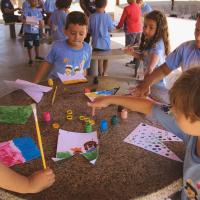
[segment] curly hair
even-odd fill
[[[155,10],[149,13],[145,16],[145,19],[149,19],[155,21],[157,25],[157,28],[155,34],[151,39],[147,40],[145,37],[144,33],[142,33],[141,41],[140,45],[140,49],[142,50],[146,50],[152,48],[153,45],[161,39],[163,40],[165,48],[165,53],[167,56],[170,52],[170,49],[169,36],[167,20],[164,14],[161,12],[157,10]]]

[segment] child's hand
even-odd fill
[[[30,189],[29,193],[36,193],[41,191],[51,186],[55,181],[55,176],[54,172],[50,169],[46,169],[48,170],[42,170],[37,172],[33,174],[29,177],[29,183]]]
[[[124,53],[125,53],[129,55],[133,56],[134,52],[134,46],[131,46],[129,45],[127,46],[123,49]]]
[[[88,102],[88,106],[92,107],[93,108],[100,108],[109,106],[109,103],[107,101],[107,97],[102,97],[104,96],[95,98],[93,102]]]

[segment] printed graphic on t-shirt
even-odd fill
[[[198,194],[196,189],[193,183],[192,179],[188,179],[186,182],[186,184],[184,188],[185,190],[186,195],[188,199],[189,200],[198,200]]]

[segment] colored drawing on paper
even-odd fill
[[[104,96],[115,95],[116,93],[119,89],[120,88],[112,88],[114,89],[107,90],[103,90],[94,92],[86,93],[84,94],[92,101],[94,101],[95,98],[99,96]]]
[[[162,130],[142,123],[138,125],[135,130],[132,131],[131,134],[129,134],[127,138],[124,139],[125,142],[132,144],[152,152],[176,161],[182,162],[182,160],[171,151],[163,142],[170,141],[172,141],[181,142],[182,140],[173,134],[167,131]]]
[[[25,124],[32,113],[32,109],[30,105],[28,106],[0,106],[0,123],[17,124]]]
[[[40,152],[36,145],[35,144],[32,138],[28,137],[21,137],[23,138],[18,138],[8,141],[0,143],[0,162],[9,167],[14,165],[24,163],[27,161],[29,161],[36,158],[40,156]]]
[[[65,74],[57,73],[59,78],[62,82],[64,84],[69,84],[82,83],[87,82],[87,80],[83,74],[83,72],[79,71],[81,72],[78,72],[72,75],[70,73],[69,76],[66,72]]]
[[[54,161],[61,160],[63,159],[72,157],[73,155],[80,154],[82,155],[92,163],[95,164],[95,162],[98,156],[98,144],[97,133],[95,132],[87,133],[83,133],[71,132],[60,129],[59,128],[59,132],[57,148],[56,158],[53,158]]]

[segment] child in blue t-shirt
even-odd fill
[[[105,12],[105,8],[107,4],[107,0],[95,0],[96,12],[89,17],[89,32],[92,37],[92,47],[94,51],[100,51],[109,50],[110,48],[110,36],[109,32],[114,29],[114,26],[111,17],[106,13]],[[107,76],[107,74],[108,60],[98,60],[98,72],[99,76]]]
[[[37,7],[36,9],[37,4],[37,0],[30,0],[30,8],[27,7],[24,11],[23,15],[25,19],[24,30],[24,46],[27,48],[28,52],[29,60],[29,64],[31,64],[33,63],[32,56],[32,51],[33,45],[35,48],[35,59],[39,61],[43,60],[43,58],[39,56],[39,27],[41,27],[41,29],[44,25],[43,18],[41,12]]]
[[[159,66],[163,63],[165,62],[165,56],[169,54],[170,48],[168,35],[168,27],[166,18],[164,14],[159,11],[155,10],[146,15],[145,14],[143,31],[141,39],[140,48],[141,53],[135,52],[133,48],[131,47],[126,48],[125,51],[127,53],[138,59],[143,60],[145,70],[144,73],[144,77],[146,77],[150,75],[155,68]]]
[[[64,28],[66,21],[67,14],[70,12],[68,10],[72,2],[72,0],[57,0],[56,3],[57,10],[54,11],[51,16],[50,19],[51,34],[52,38],[54,41],[61,40],[65,39],[66,37],[64,33]]]
[[[48,77],[54,79],[58,77],[58,73],[63,74],[67,72],[73,75],[78,71],[86,75],[86,69],[89,68],[90,64],[92,50],[89,44],[84,42],[84,38],[86,37],[87,31],[88,22],[87,18],[83,12],[75,11],[68,14],[67,18],[64,32],[67,38],[68,39],[55,42],[46,59],[36,74],[33,82],[37,83],[40,82],[43,77],[50,67],[53,66],[53,67]]]
[[[94,108],[106,107],[112,104],[120,105],[129,109],[136,112],[140,112],[146,114],[150,114],[165,128],[169,131],[173,133],[184,141],[186,145],[186,149],[183,170],[183,186],[182,191],[181,200],[200,200],[200,106],[199,102],[200,98],[200,66],[196,67],[184,72],[179,79],[175,82],[169,93],[171,106],[170,104],[170,114],[166,113],[166,108],[160,105],[156,104],[152,101],[142,98],[138,98],[130,96],[107,96],[97,97],[93,102],[88,105]]]

